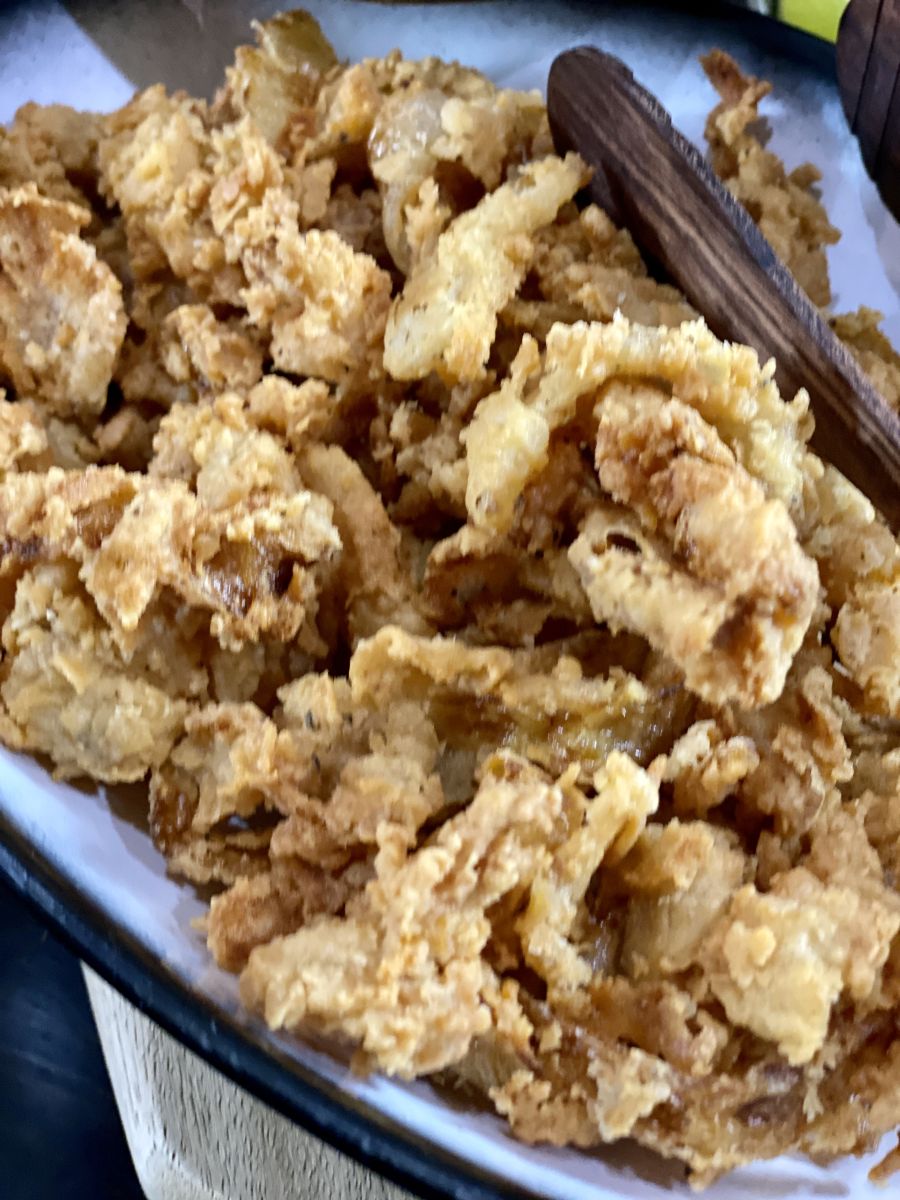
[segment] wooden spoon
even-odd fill
[[[865,166],[877,185],[885,203],[900,220],[900,0],[850,0],[841,20],[836,46],[836,62],[838,85],[847,119],[859,141]]]
[[[816,425],[812,446],[871,498],[896,533],[900,527],[900,421],[824,321],[743,208],[720,183],[697,148],[675,130],[669,115],[620,60],[588,46],[563,52],[552,64],[548,85],[548,109],[553,136],[560,150],[576,149],[595,171],[587,192],[618,223],[628,228],[642,252],[676,284],[721,338],[751,345],[764,360],[774,355],[777,365],[776,377],[783,394],[790,397],[802,386],[809,392]]]

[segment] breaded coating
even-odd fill
[[[435,247],[436,239],[455,213],[451,187],[442,190],[435,177],[439,164],[452,164],[489,190],[496,189],[508,164],[529,159],[536,139],[546,128],[546,114],[539,94],[495,89],[486,81],[474,94],[460,95],[452,80],[449,87],[429,86],[423,78],[394,93],[382,101],[367,142],[368,162],[381,191],[384,242],[396,266],[405,273]]]
[[[890,580],[900,567],[900,549],[898,543],[869,500],[832,466],[815,464],[817,469],[809,474],[806,481],[802,516],[797,523],[807,551],[817,560],[828,603],[837,610],[848,599],[858,584]]]
[[[322,80],[337,62],[334,51],[317,22],[310,14],[300,11],[279,13],[264,23],[252,23],[258,46],[241,46],[236,49],[234,65],[226,69],[227,102],[241,114],[250,117],[269,142],[287,152],[301,145]]]
[[[734,701],[751,709],[777,699],[813,614],[819,580],[814,562],[801,551],[791,519],[780,500],[767,500],[761,485],[739,466],[717,432],[690,407],[651,389],[612,385],[599,403],[597,473],[607,493],[628,509],[600,509],[590,516],[569,552],[598,619],[639,632],[683,669],[687,686],[711,703]]]
[[[288,496],[300,488],[300,480],[296,466],[286,446],[273,434],[256,426],[249,412],[249,403],[235,393],[225,393],[206,405],[178,405],[162,419],[153,443],[154,454],[148,472],[153,477],[183,480],[195,491],[204,504],[213,509],[224,509],[253,495],[280,493]]]
[[[14,605],[3,625],[2,637],[5,660],[0,691],[6,715],[16,728],[19,747],[50,756],[60,777],[90,776],[106,783],[138,780],[167,757],[189,707],[185,699],[171,694],[172,680],[158,663],[154,669],[143,647],[135,646],[127,657],[122,655],[78,578],[74,566],[48,564],[29,569],[17,582]]]
[[[589,982],[593,974],[592,965],[578,954],[572,938],[588,920],[582,904],[591,881],[601,864],[617,861],[631,849],[658,803],[658,784],[626,755],[614,750],[597,773],[593,782],[596,794],[588,804],[578,805],[578,794],[569,820],[571,833],[554,854],[548,869],[540,870],[531,885],[528,904],[516,925],[525,962],[554,989],[570,989]]]
[[[561,1145],[572,1144],[587,1147],[629,1136],[640,1119],[647,1116],[672,1094],[671,1073],[664,1064],[635,1047],[628,1049],[613,1048],[604,1061],[592,1060],[586,1076],[587,1086],[572,1085],[562,1096],[556,1095],[550,1081],[537,1078],[531,1071],[516,1071],[504,1086],[492,1089],[491,1097],[500,1113],[507,1117],[516,1135],[526,1142],[548,1142]]]
[[[705,821],[681,822],[677,817],[665,824],[654,824],[643,830],[621,864],[618,875],[631,893],[649,896],[666,895],[689,888],[704,869],[714,847],[715,835],[713,828]]]
[[[705,128],[714,170],[738,199],[814,303],[827,308],[832,299],[825,247],[840,240],[840,232],[831,225],[815,187],[822,174],[809,162],[788,173],[779,158],[765,147],[765,122],[759,119],[758,104],[772,90],[768,83],[743,74],[735,61],[726,53],[716,50],[700,59],[709,79],[721,96],[721,102],[710,114]],[[892,408],[900,407],[900,358],[878,327],[882,315],[865,305],[856,311],[828,318],[830,324]]]
[[[280,729],[255,703],[226,701],[205,706],[185,723],[184,734],[170,758],[152,773],[150,792],[150,818],[154,840],[170,859],[173,869],[194,879],[232,883],[242,875],[266,873],[270,866],[268,853],[272,832],[271,825],[250,831],[241,822],[229,829],[231,818],[249,819],[266,808],[290,813],[315,787],[324,766],[332,784],[348,754],[359,752],[364,743],[360,716],[353,712],[346,686],[325,676],[303,676],[282,690],[286,728]],[[292,714],[301,702],[303,719],[295,725]],[[235,871],[235,855],[244,858],[244,868]]]
[[[216,392],[228,389],[248,389],[261,379],[263,351],[257,342],[235,322],[219,321],[208,305],[181,305],[170,313],[161,324],[166,340],[161,348],[164,367],[177,383],[194,383],[199,392]]]
[[[186,403],[196,398],[196,387],[190,382],[176,381],[166,368],[163,358],[164,347],[172,341],[172,332],[162,326],[165,320],[176,308],[194,301],[194,294],[186,285],[170,276],[165,267],[152,267],[163,277],[149,280],[127,278],[129,324],[114,375],[114,382],[119,388],[126,403],[138,406],[157,416],[177,403]]]
[[[316,375],[337,382],[359,371],[374,371],[380,366],[380,344],[390,296],[390,278],[369,255],[358,253],[331,231],[299,231],[300,206],[290,191],[282,162],[246,119],[212,134],[213,167],[209,203],[212,224],[229,262],[240,264],[240,273],[246,284],[239,290],[239,302],[247,309],[250,322],[271,335],[271,352],[275,367],[298,374]]]
[[[740,790],[741,806],[774,819],[775,832],[786,840],[806,833],[837,799],[836,789],[852,777],[852,762],[843,727],[844,710],[839,697],[835,695],[835,679],[823,665],[809,665],[806,655],[800,654],[795,662],[783,693],[775,704],[755,712],[740,714],[735,723],[742,733],[751,736],[759,754],[759,764],[746,778]]]
[[[697,314],[676,289],[651,278],[628,232],[617,228],[604,211],[590,204],[569,221],[556,223],[537,233],[533,271],[543,296],[548,301],[575,309],[567,323],[579,320],[610,321],[618,311],[627,319],[645,325],[676,326],[696,318]]]
[[[638,878],[638,886],[626,901],[621,946],[621,960],[623,972],[634,980],[678,975],[697,962],[706,937],[713,929],[748,870],[747,858],[725,831],[706,825],[706,837],[693,845],[692,853],[701,859],[697,868],[682,871],[669,887],[655,882],[649,887]],[[645,853],[653,843],[648,833],[640,847]],[[678,842],[683,839],[686,826],[676,826]],[[624,876],[630,868],[626,859],[619,870]],[[630,870],[640,869],[640,860],[633,861]],[[696,839],[697,829],[695,825],[691,831]],[[673,833],[666,838],[670,846]]]
[[[802,487],[801,469],[806,440],[812,430],[808,418],[808,397],[802,392],[786,404],[774,382],[774,361],[761,365],[755,352],[747,347],[722,343],[711,334],[702,320],[683,324],[676,329],[644,328],[617,317],[611,323],[555,327],[548,337],[544,371],[535,398],[535,405],[554,427],[571,418],[579,397],[596,391],[612,378],[660,378],[671,386],[673,397],[696,409],[704,420],[713,426],[744,468],[761,482],[769,495],[781,498],[791,509],[799,500]]]
[[[529,884],[547,854],[545,843],[556,835],[563,805],[563,790],[511,755],[499,755],[485,763],[483,779],[467,810],[443,824],[434,841],[410,856],[386,826],[374,878],[342,921],[318,920],[294,934],[253,950],[240,982],[244,1001],[263,1010],[270,1026],[292,1028],[305,1019],[326,1030],[340,1030],[358,1041],[362,1052],[391,1074],[406,1076],[441,1069],[464,1054],[475,1036],[486,1032],[492,1019],[482,992],[492,984],[492,973],[480,956],[491,929],[485,912],[513,888]]]
[[[379,193],[371,186],[356,192],[348,183],[339,182],[334,186],[327,199],[324,212],[316,223],[319,228],[336,232],[346,244],[356,251],[367,253],[380,263],[384,263],[387,253],[383,237],[381,215],[381,201]]]
[[[62,104],[40,105],[30,102],[19,108],[11,125],[0,132],[0,187],[14,189],[33,182],[44,197],[90,208],[97,177],[97,146],[101,134],[100,119],[96,114],[80,112]]]
[[[379,368],[380,345],[390,294],[390,279],[368,255],[357,253],[331,231],[300,232],[301,204],[293,193],[289,171],[249,116],[212,130],[203,107],[150,88],[112,119],[100,155],[107,190],[124,211],[129,242],[147,235],[160,250],[165,264],[204,299],[246,309],[249,321],[272,339],[269,349],[276,368],[303,375],[316,375],[335,382]],[[162,354],[167,371],[180,383],[193,372],[178,356]],[[222,353],[221,342],[213,348],[207,339],[218,332],[207,323],[206,344],[186,348],[188,357]],[[248,386],[247,371],[258,352],[253,349],[241,377],[211,378],[213,385]],[[184,340],[184,316],[176,332]],[[324,216],[325,203],[313,215]],[[193,365],[204,375],[202,362]],[[232,339],[231,353],[239,352]]]
[[[863,690],[874,712],[900,720],[900,571],[890,583],[863,585],[856,588],[851,598],[840,609],[833,634],[834,644],[842,662]]]
[[[0,368],[21,395],[31,396],[53,414],[64,417],[96,414],[103,408],[126,323],[119,281],[79,232],[90,221],[90,214],[74,204],[43,198],[32,184],[14,190],[0,189]]]
[[[577,765],[582,786],[590,785],[598,769],[613,750],[623,751],[643,765],[665,750],[691,714],[690,700],[670,671],[647,669],[645,685],[620,665],[629,658],[627,645],[620,661],[611,646],[600,659],[605,669],[599,677],[585,678],[581,664],[550,643],[545,651],[511,653],[496,647],[471,647],[451,637],[418,637],[389,625],[358,645],[350,664],[350,680],[354,696],[365,705],[386,706],[412,696],[425,705],[441,736],[482,757],[497,744],[507,745],[558,776]]]
[[[831,299],[825,247],[838,241],[841,235],[829,222],[823,204],[813,189],[822,174],[809,162],[788,172],[780,159],[765,147],[755,128],[759,121],[758,104],[771,90],[770,84],[742,73],[737,63],[725,52],[716,50],[700,59],[707,75],[722,101],[708,116],[706,130],[714,170],[739,201],[744,204],[780,258],[796,277],[797,281],[815,304],[826,307]]]
[[[723,1004],[730,1020],[775,1043],[791,1065],[807,1063],[825,1042],[832,1007],[844,988],[858,1002],[870,997],[900,923],[900,914],[871,901],[864,905],[858,894],[845,888],[825,887],[809,873],[799,868],[780,877],[769,894],[761,895],[750,885],[737,892],[720,924],[711,933],[703,951],[710,988]]]
[[[900,714],[900,669],[897,649],[900,644],[900,546],[870,502],[832,467],[827,467],[808,483],[803,523],[808,551],[818,560],[826,594],[836,616],[831,642],[845,669],[864,694],[866,711],[895,718]]]
[[[147,279],[167,265],[177,277],[184,280],[205,300],[237,304],[244,281],[239,266],[227,260],[225,245],[215,229],[210,209],[214,152],[204,103],[179,96],[168,96],[160,84],[139,93],[127,106],[107,118],[98,150],[104,196],[122,209],[134,276]]]
[[[373,874],[369,861],[352,862],[342,870],[333,871],[293,858],[274,864],[271,870],[257,871],[258,863],[234,844],[228,873],[218,874],[218,879],[232,885],[212,898],[208,920],[207,939],[210,950],[218,964],[230,971],[242,971],[252,950],[298,930],[317,916],[338,913],[349,898],[367,883]],[[217,876],[204,872],[208,860],[217,866],[227,860],[221,845],[213,844],[213,855],[204,854],[195,841],[189,854],[179,849],[170,858],[173,868],[187,877],[206,882]],[[198,845],[205,849],[212,839],[206,839]],[[233,834],[233,843],[247,835]]]
[[[210,902],[203,926],[212,963],[239,976],[242,1001],[277,1031],[335,1041],[357,1069],[430,1080],[530,1143],[595,1149],[627,1137],[703,1187],[740,1165],[801,1152],[820,1162],[869,1151],[900,1122],[900,544],[864,495],[808,449],[813,424],[805,391],[786,401],[755,350],[719,341],[675,288],[651,275],[631,236],[598,207],[574,200],[589,174],[578,156],[556,157],[544,103],[455,63],[390,55],[345,65],[310,15],[295,11],[256,24],[211,103],[153,86],[107,117],[27,104],[0,137],[0,661],[0,742],[44,758],[59,777],[144,787],[149,833],[169,872]],[[828,298],[824,246],[836,237],[812,189],[812,168],[787,173],[754,127],[766,86],[717,53],[705,64],[723,99],[708,121],[714,165],[819,304]],[[890,403],[896,403],[896,357],[866,308],[833,323]],[[891,1150],[871,1178],[898,1168]]]
[[[225,647],[235,648],[265,631],[285,640],[295,638],[316,610],[316,584],[312,564],[332,557],[341,545],[328,500],[301,490],[289,496],[256,497],[219,510],[210,509],[180,481],[131,476],[116,468],[91,469],[81,474],[52,469],[44,475],[12,475],[0,487],[0,511],[5,571],[41,559],[64,557],[80,565],[80,576],[120,646],[126,650],[149,608],[166,592],[209,615],[209,632]]]
[[[900,356],[879,328],[883,315],[865,305],[855,312],[839,315],[830,320],[832,329],[836,335],[850,350],[877,389],[895,411],[900,411]]]
[[[467,481],[466,486],[466,508],[473,525],[503,534],[512,526],[525,485],[547,463],[550,434],[548,424],[541,414],[523,400],[524,393],[540,372],[541,360],[537,342],[526,333],[506,378],[498,390],[480,402],[471,422],[460,437],[466,448]]]
[[[663,779],[672,785],[672,798],[675,811],[681,816],[687,815],[704,817],[734,793],[738,784],[758,768],[760,757],[755,742],[748,736],[726,736],[713,720],[696,721],[679,739],[666,757]]]
[[[0,395],[0,471],[4,475],[17,471],[34,469],[45,465],[49,448],[48,434],[38,409],[33,403],[26,401],[11,404],[4,395]]]
[[[85,577],[94,597],[113,627],[132,630],[161,587],[171,589],[188,603],[211,611],[210,633],[226,647],[238,649],[244,640],[266,633],[287,641],[297,636],[315,609],[315,582],[308,566],[335,553],[341,547],[328,502],[305,491],[259,503],[250,502],[209,516],[181,485],[174,482],[138,494],[125,510],[119,523],[85,563]],[[137,537],[153,537],[152,554],[146,544],[143,555],[146,573],[138,578],[133,571],[132,552]]]
[[[526,336],[499,393],[481,401],[465,441],[473,448],[472,476],[467,487],[467,509],[472,523],[501,533],[509,529],[521,490],[546,466],[549,434],[576,420],[580,398],[598,395],[613,380],[660,378],[670,385],[674,398],[695,409],[715,430],[743,468],[760,481],[769,496],[783,500],[793,514],[802,501],[805,442],[811,431],[807,416],[808,398],[801,391],[791,404],[785,404],[774,383],[774,362],[761,366],[752,349],[720,343],[699,319],[673,329],[638,326],[617,314],[609,324],[555,324],[549,331],[541,363],[534,342]],[[482,448],[485,433],[496,439],[499,424],[504,426],[500,452],[494,460]]]
[[[251,280],[247,295],[251,312],[272,307],[272,360],[278,369],[297,375],[312,375],[337,383],[360,371],[375,373],[380,369],[381,346],[390,298],[390,278],[369,255],[355,252],[332,231],[311,231],[302,237],[278,246],[275,273],[267,265],[264,282]]]
[[[140,471],[146,469],[153,455],[153,440],[159,426],[159,416],[146,406],[127,404],[94,429],[94,445],[79,450],[80,461],[71,457],[63,458],[58,453],[54,452],[54,464],[66,468],[86,465],[91,462],[120,466],[129,471]]]
[[[481,378],[496,329],[497,314],[518,288],[533,258],[534,248],[530,235],[548,223],[586,180],[586,168],[576,154],[570,154],[562,160],[552,156],[527,166],[513,179],[488,195],[471,211],[457,218],[438,240],[434,257],[414,270],[390,310],[385,335],[384,367],[396,379],[420,379],[433,370],[451,382]]]
[[[358,465],[340,448],[311,445],[302,456],[299,464],[302,478],[315,491],[329,498],[334,507],[334,517],[342,538],[341,584],[346,596],[349,632],[353,642],[374,632],[389,620],[397,621],[417,633],[428,627],[414,606],[412,579],[402,559],[399,532],[390,521],[379,495],[366,479]]]
[[[8,401],[0,389],[0,476],[15,471],[23,472],[47,469],[53,465],[67,469],[81,469],[96,461],[99,456],[98,448],[77,422],[48,415],[38,404],[31,400]]]

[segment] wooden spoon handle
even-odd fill
[[[859,142],[865,166],[877,185],[885,204],[900,218],[900,0],[850,0],[841,21],[837,43],[836,66],[839,91],[849,123]]]
[[[559,149],[576,149],[595,170],[588,191],[616,222],[627,227],[641,249],[684,293],[720,338],[752,345],[763,358],[776,357],[778,385],[787,397],[803,386],[808,390],[817,424],[812,445],[870,497],[896,532],[900,526],[900,422],[823,320],[741,206],[720,183],[696,147],[676,131],[667,112],[619,60],[586,46],[565,52],[553,62],[548,83],[548,107],[553,134]]]

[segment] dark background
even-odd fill
[[[128,1153],[77,960],[45,931],[36,917],[0,883],[0,1192],[5,1200],[141,1200],[142,1194]]]

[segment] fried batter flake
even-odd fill
[[[765,148],[755,129],[759,121],[758,104],[772,90],[768,83],[743,74],[735,61],[726,53],[716,50],[700,59],[709,79],[720,95],[721,103],[709,114],[706,129],[714,169],[738,200],[746,206],[766,238],[815,304],[825,306],[831,299],[825,247],[838,241],[841,235],[829,222],[823,206],[812,187],[822,176],[809,162],[788,173],[778,156]]]
[[[629,320],[648,326],[676,326],[696,318],[697,314],[676,289],[652,279],[627,231],[617,229],[608,216],[595,205],[589,205],[570,221],[549,226],[537,235],[533,270],[545,300],[575,309],[567,324],[579,320],[610,321],[618,311]]]
[[[591,516],[569,552],[598,619],[638,631],[684,669],[687,685],[711,703],[733,700],[750,709],[777,698],[812,617],[819,585],[815,564],[803,554],[787,511],[779,500],[767,500],[761,485],[739,466],[719,435],[692,408],[657,391],[612,385],[600,400],[596,463],[601,484],[614,499],[631,510],[600,509]],[[672,595],[680,596],[680,605],[672,607]]]
[[[304,11],[282,12],[263,23],[253,22],[258,47],[241,46],[236,49],[234,65],[226,70],[228,102],[243,115],[249,116],[272,145],[281,148],[295,150],[301,146],[311,112],[324,77],[338,63],[335,54],[315,19]]]
[[[458,217],[438,240],[434,258],[415,269],[389,311],[384,344],[384,367],[396,379],[421,379],[433,370],[450,382],[482,378],[496,330],[497,315],[520,285],[534,253],[530,235],[549,222],[586,180],[586,168],[577,155],[569,154],[564,160],[551,156],[524,167],[518,175],[484,198],[473,210]]]
[[[703,854],[702,867],[683,871],[677,887],[641,887],[627,901],[621,947],[621,960],[624,974],[634,980],[655,979],[678,975],[699,960],[706,935],[711,932],[745,877],[748,867],[746,856],[724,830],[708,825],[705,831],[709,836],[693,842],[692,854]],[[646,839],[630,868],[637,868],[656,835],[645,835]],[[683,841],[686,826],[678,829],[678,842]],[[620,873],[630,869],[627,861],[620,866]]]
[[[120,282],[79,232],[90,220],[90,214],[75,204],[43,198],[31,183],[14,190],[0,189],[0,367],[21,395],[32,396],[56,416],[68,417],[96,414],[103,408],[115,361],[126,329]]]
[[[199,390],[214,391],[251,388],[262,376],[262,349],[237,322],[219,321],[207,305],[181,305],[169,314],[163,322],[163,331],[171,339],[163,345],[162,355],[165,368],[177,383],[195,383]]]
[[[390,705],[413,696],[427,708],[440,736],[450,745],[480,758],[489,754],[499,743],[558,776],[577,766],[580,785],[589,787],[612,751],[623,751],[644,765],[669,745],[659,729],[678,729],[686,711],[684,691],[665,671],[656,679],[651,669],[645,684],[621,667],[614,652],[609,657],[604,675],[586,679],[578,660],[563,653],[552,642],[541,651],[512,653],[496,647],[474,648],[452,637],[417,637],[397,627],[383,627],[377,634],[359,644],[350,662],[350,680],[355,698],[364,705]]]
[[[50,445],[48,433],[37,407],[31,402],[12,403],[6,400],[5,395],[0,395],[0,471],[5,475],[11,472],[34,469],[45,465]]]
[[[188,700],[178,694],[166,669],[154,668],[142,646],[133,647],[131,655],[124,657],[78,580],[73,566],[49,563],[28,570],[16,585],[15,602],[3,625],[2,638],[5,657],[0,691],[6,715],[18,731],[19,747],[50,756],[59,777],[92,777],[105,783],[138,780],[167,757],[189,708]]]
[[[45,475],[12,475],[0,487],[0,524],[4,539],[4,565],[7,570],[31,561],[64,557],[80,566],[80,575],[114,636],[125,650],[148,608],[168,590],[185,603],[209,614],[209,631],[224,645],[234,648],[265,631],[284,640],[294,638],[315,610],[316,586],[310,566],[334,555],[341,545],[327,500],[304,491],[253,499],[218,510],[209,509],[180,481],[131,476],[114,467],[77,474],[52,469]],[[24,526],[29,530],[28,541],[20,536]]]
[[[863,689],[874,710],[900,720],[900,575],[887,585],[863,585],[855,589],[853,597],[841,607],[833,635],[835,646],[844,664]]]
[[[741,731],[751,735],[760,755],[758,765],[745,779],[740,790],[741,805],[774,818],[776,832],[785,839],[807,833],[828,802],[835,799],[835,789],[852,777],[852,761],[843,728],[843,712],[836,696],[833,676],[822,666],[809,664],[802,654],[795,663],[782,696],[773,705],[755,712],[741,714],[735,722]]]
[[[774,382],[774,361],[761,366],[756,353],[747,347],[722,343],[711,334],[701,319],[683,324],[676,329],[640,327],[618,317],[608,324],[558,325],[548,334],[545,366],[534,404],[554,427],[572,419],[578,397],[596,392],[609,378],[660,378],[671,386],[673,397],[696,409],[704,420],[715,427],[740,464],[763,484],[767,492],[792,508],[799,501],[802,485],[801,467],[805,441],[811,430],[807,419],[808,399],[803,391],[786,405]]]
[[[317,376],[337,383],[366,366],[370,372],[379,369],[380,348],[390,301],[390,280],[370,256],[353,251],[333,231],[309,231],[295,255],[286,254],[284,265],[286,280],[281,296],[276,292],[277,316],[273,318],[272,355],[276,367],[295,374]],[[298,297],[304,302],[296,315],[284,310],[283,304],[296,306]]]
[[[548,870],[539,871],[531,886],[529,902],[517,925],[525,961],[554,988],[571,988],[588,982],[593,974],[590,964],[579,956],[569,939],[591,881],[603,861],[616,861],[629,851],[658,803],[658,784],[626,755],[613,751],[593,779],[596,795],[590,802],[577,805],[569,821],[574,828],[567,840],[556,850]]]
[[[747,347],[730,346],[716,340],[700,319],[672,329],[637,326],[618,314],[607,324],[555,324],[548,333],[542,364],[538,365],[534,342],[526,337],[499,392],[481,401],[473,422],[473,432],[465,435],[475,464],[467,491],[467,507],[471,522],[505,533],[512,523],[517,498],[546,464],[549,435],[575,420],[580,398],[598,395],[600,401],[613,382],[659,378],[671,386],[673,398],[694,409],[712,427],[743,469],[760,481],[771,499],[781,499],[792,512],[799,506],[803,489],[802,465],[808,433],[807,397],[801,392],[789,406],[783,402],[773,381],[774,362],[761,368],[756,354]],[[495,436],[501,415],[504,423],[502,453],[488,461],[479,430]]]
[[[415,607],[411,575],[402,559],[399,532],[389,519],[379,495],[368,482],[357,464],[340,448],[312,445],[301,456],[301,476],[313,490],[331,501],[335,520],[342,538],[341,581],[347,600],[347,615],[352,642],[371,633],[391,619],[418,633],[427,627]]]
[[[824,1043],[832,1007],[845,987],[856,1001],[869,997],[900,925],[900,916],[873,902],[864,905],[856,893],[845,888],[826,887],[800,868],[778,878],[769,894],[761,895],[750,885],[734,895],[724,920],[712,931],[703,952],[711,987],[734,1023],[747,1026],[760,1036],[775,1042],[792,1065],[807,1063]]]
[[[541,414],[524,402],[523,395],[528,384],[540,371],[540,354],[535,340],[526,334],[507,377],[497,391],[480,402],[473,419],[462,435],[467,464],[466,507],[474,526],[503,533],[513,525],[516,507],[526,482],[548,462],[549,428]]]
[[[237,304],[243,280],[239,269],[229,263],[221,237],[217,235],[208,206],[212,187],[210,164],[214,154],[205,103],[179,95],[168,96],[160,84],[138,93],[127,106],[106,118],[99,148],[102,189],[107,198],[121,208],[134,271],[139,278],[150,278],[166,265],[205,299]]]
[[[818,561],[828,600],[837,616],[831,640],[844,668],[863,693],[865,711],[896,718],[900,710],[900,675],[896,650],[900,636],[900,545],[869,501],[833,468],[828,466],[807,481],[802,524],[807,549]]]
[[[0,132],[0,187],[14,189],[34,183],[41,195],[51,199],[90,208],[90,198],[86,193],[96,181],[96,156],[101,121],[95,114],[80,112],[62,104],[40,105],[30,102],[19,108],[11,125]]]
[[[830,323],[834,332],[852,352],[865,372],[890,406],[896,410],[900,410],[900,356],[879,328],[883,315],[863,305],[858,311],[834,317]]]
[[[445,200],[435,176],[440,164],[452,165],[461,179],[475,180],[489,190],[498,187],[507,164],[529,159],[536,138],[546,127],[546,112],[538,94],[493,89],[487,82],[477,95],[463,96],[436,86],[428,86],[423,79],[393,93],[380,106],[367,142],[369,166],[381,189],[384,239],[394,263],[406,274],[422,257],[426,246],[433,250],[436,239],[452,216],[459,215],[452,203],[452,187],[444,189]]]
[[[254,393],[245,401],[236,393],[223,394],[210,404],[178,405],[162,419],[153,443],[154,453],[148,473],[155,477],[182,480],[190,486],[205,505],[214,510],[222,510],[256,495],[281,494],[286,497],[299,490],[300,481],[296,466],[287,448],[275,434],[256,426],[251,411]],[[267,388],[270,399],[273,388]],[[292,386],[285,382],[285,391]]]
[[[304,1020],[348,1034],[389,1073],[405,1076],[439,1069],[463,1057],[473,1038],[490,1028],[490,1011],[481,994],[491,981],[491,972],[479,956],[491,929],[485,911],[515,886],[529,883],[546,854],[543,842],[552,835],[562,807],[562,790],[511,756],[499,756],[487,763],[480,787],[466,811],[443,824],[434,841],[410,856],[387,833],[376,863],[376,876],[342,921],[320,920],[292,935],[254,949],[242,975],[241,988],[245,1002],[263,1009],[271,1026],[292,1028]]]
[[[663,779],[672,784],[673,807],[679,816],[692,815],[704,817],[736,791],[738,784],[752,774],[759,765],[759,753],[751,737],[726,737],[713,720],[703,720],[695,723],[676,743],[666,758]]]

